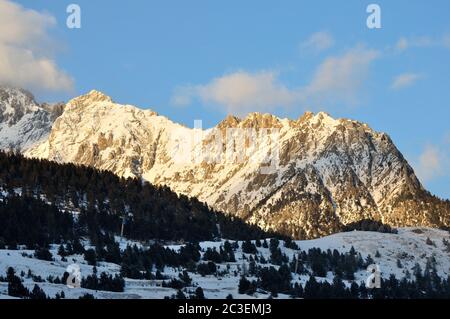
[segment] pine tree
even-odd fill
[[[195,299],[205,299],[204,293],[202,288],[201,287],[197,287],[197,289],[195,291]]]
[[[257,249],[255,245],[249,240],[247,240],[242,243],[242,249],[244,253],[251,254],[255,254],[257,253]]]
[[[239,294],[245,294],[250,290],[250,286],[251,284],[249,280],[247,280],[245,276],[242,276],[239,282],[238,290]]]
[[[184,293],[180,290],[178,290],[176,295],[175,298],[178,299],[182,299],[182,300],[186,299],[186,297]]]
[[[30,293],[26,287],[22,284],[22,280],[18,277],[15,275],[15,271],[13,267],[9,267],[7,271],[8,290],[8,294],[9,296],[21,298],[25,298],[29,297]]]
[[[89,249],[84,252],[84,258],[89,265],[95,266],[97,263],[97,257],[96,253],[94,249]]]
[[[29,295],[29,298],[32,299],[40,300],[44,300],[48,299],[45,293],[39,286],[35,284],[35,285],[32,291]]]

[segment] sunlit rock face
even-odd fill
[[[142,110],[133,106],[114,103],[111,98],[97,90],[67,102],[63,114],[54,121],[50,134],[25,152],[27,156],[87,165],[111,171],[121,176],[142,178],[155,184],[168,186],[178,193],[196,197],[218,210],[240,217],[265,229],[278,231],[297,238],[314,238],[337,232],[343,225],[363,219],[376,219],[395,226],[450,226],[450,203],[433,197],[424,189],[411,168],[387,134],[374,131],[366,124],[346,119],[334,119],[325,113],[306,113],[297,120],[282,119],[269,114],[252,113],[243,119],[230,116],[213,128],[206,130],[187,128],[149,110]],[[262,160],[270,158],[271,169],[266,170],[268,163]],[[231,138],[243,143],[229,144]],[[179,155],[179,149],[183,149],[183,161]]]

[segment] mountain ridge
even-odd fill
[[[282,119],[270,114],[251,113],[244,118],[228,116],[216,126],[207,130],[190,129],[152,111],[115,103],[105,94],[94,90],[68,102],[62,115],[57,118],[48,137],[24,152],[26,156],[54,160],[58,162],[77,163],[111,171],[122,177],[139,177],[158,185],[165,185],[180,194],[196,197],[216,209],[241,218],[266,230],[275,230],[296,238],[315,238],[337,232],[342,225],[365,219],[374,219],[396,226],[420,226],[441,227],[450,225],[450,202],[437,199],[425,190],[408,163],[387,134],[372,130],[367,124],[347,119],[335,119],[326,113],[305,113],[296,120]],[[275,169],[268,173],[260,173],[268,165],[262,160],[276,157]],[[251,133],[258,137],[253,145],[249,140]],[[239,150],[236,145],[240,138],[243,142]],[[227,144],[232,139],[235,144]]]
[[[0,86],[0,149],[19,151],[24,151],[40,141],[46,139],[51,130],[53,121],[63,112],[63,106],[61,103],[51,104],[46,103],[40,104],[36,102],[34,97],[30,92],[23,89]]]

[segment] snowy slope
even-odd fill
[[[352,246],[365,258],[370,254],[380,267],[382,277],[387,279],[392,273],[399,279],[405,277],[407,272],[413,274],[413,267],[417,263],[424,269],[428,259],[433,256],[436,261],[436,269],[439,276],[446,279],[450,272],[450,253],[443,243],[443,239],[450,240],[449,232],[427,228],[404,228],[399,230],[398,234],[387,234],[371,232],[360,232],[340,233],[319,239],[306,241],[297,241],[300,251],[306,251],[311,248],[320,248],[325,251],[329,249],[336,249],[340,252],[347,253]],[[82,256],[69,256],[67,262],[63,262],[57,254],[57,246],[53,246],[52,251],[55,261],[51,262],[37,260],[26,255],[32,255],[33,251],[16,251],[0,250],[0,275],[4,275],[8,266],[14,266],[18,275],[22,270],[26,275],[30,269],[34,275],[38,275],[45,279],[49,276],[62,276],[69,264],[77,263],[81,268],[82,277],[92,274],[92,266],[87,265]],[[47,282],[38,284],[52,298],[57,293],[64,291],[67,298],[77,298],[87,293],[93,294],[96,298],[107,299],[125,298],[129,299],[150,298],[159,299],[176,293],[175,289],[159,287],[161,281],[138,280],[126,279],[125,293],[117,293],[102,291],[94,291],[80,288],[72,289],[62,285],[51,284]],[[242,251],[240,247],[235,253],[237,262],[218,264],[219,270],[229,269],[229,274],[220,277],[212,276],[202,277],[198,274],[188,273],[193,280],[193,285],[202,287],[207,298],[224,298],[230,293],[236,298],[267,298],[268,294],[258,292],[252,296],[238,294],[238,283],[241,275],[248,264],[248,256],[244,261]],[[120,271],[119,265],[101,262],[97,267],[98,273],[105,272],[116,274]],[[292,283],[298,282],[304,285],[310,276],[293,274]],[[174,269],[166,267],[163,274],[167,276],[176,278],[181,269]],[[365,282],[368,275],[365,271],[360,271],[354,275],[357,283]],[[211,247],[219,248],[223,243],[223,242],[203,242],[199,245],[204,249]],[[291,260],[299,251],[287,248],[281,243],[282,250]],[[0,298],[7,298],[7,283],[0,283]],[[258,251],[258,256],[264,256],[268,261],[270,254],[269,249],[260,247]],[[329,272],[326,278],[315,278],[319,281],[333,281],[333,274]],[[25,276],[25,285],[31,289],[34,285],[33,281]],[[167,246],[175,250],[179,249],[179,245]],[[401,260],[402,268],[397,267],[397,260]],[[287,298],[288,296],[280,294],[277,298]],[[258,264],[264,267],[273,266],[269,264]],[[426,243],[428,237],[432,241],[431,245]],[[346,285],[350,285],[351,281],[345,281]],[[378,250],[380,257],[375,257]],[[187,289],[195,290],[195,286]]]

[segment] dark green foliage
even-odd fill
[[[192,281],[192,280],[189,275],[187,271],[185,269],[183,272],[179,274],[179,277],[182,282],[187,286],[191,285]]]
[[[204,254],[203,259],[206,261],[211,261],[215,263],[220,263],[222,262],[222,258],[220,253],[214,248],[207,248],[207,249]]]
[[[187,299],[184,293],[180,290],[178,290],[177,294],[173,297],[176,299],[183,299],[181,300]]]
[[[283,265],[281,264],[286,263],[289,261],[286,255],[284,255],[279,247],[279,240],[275,239],[271,239],[270,242],[269,248],[271,253],[270,260],[271,263],[277,265]]]
[[[87,249],[84,254],[84,258],[89,265],[96,265],[97,263],[97,257],[96,253],[94,249]]]
[[[197,267],[197,272],[202,276],[211,275],[217,272],[217,268],[215,264],[216,263],[209,261],[211,262],[205,263],[199,263]]]
[[[95,273],[82,279],[81,283],[81,287],[86,289],[97,290],[117,292],[124,292],[125,283],[124,279],[118,275],[113,276],[102,272],[99,278]]]
[[[308,252],[303,251],[298,254],[296,258],[299,260],[298,264],[300,264],[298,272],[300,273],[304,272],[304,266],[308,266],[311,270],[313,275],[319,277],[326,277],[329,270],[336,275],[348,280],[353,280],[355,272],[366,268],[368,264],[365,263],[360,254],[357,254],[353,248],[347,253],[341,253],[336,250],[330,251],[332,250],[323,251],[319,248],[313,248],[308,250]],[[372,264],[374,260],[367,260]]]
[[[17,276],[16,276],[14,268],[10,267],[9,267],[7,271],[7,277],[6,277],[8,284],[8,295],[13,297],[24,298],[28,298],[30,294],[30,293],[26,287],[22,284],[22,280]]]
[[[256,282],[251,282],[248,280],[247,280],[245,276],[242,276],[239,282],[239,285],[238,290],[239,294],[244,294],[253,295],[256,291],[257,286]]]
[[[257,248],[256,247],[250,240],[247,240],[242,243],[242,250],[244,253],[251,254],[255,254],[257,252]]]
[[[174,278],[167,282],[167,283],[164,281],[163,280],[162,287],[165,287],[180,290],[187,286],[186,285],[183,281],[175,278]]]
[[[220,253],[221,257],[224,262],[234,262],[236,261],[233,247],[232,246],[229,241],[225,241],[225,242],[222,249],[222,246],[220,249]]]
[[[260,271],[260,282],[261,288],[272,293],[289,292],[291,288],[291,273],[290,268],[283,264],[277,271],[274,267],[262,268]]]
[[[3,245],[14,246],[17,244],[24,244],[31,248],[38,246],[44,247],[52,243],[56,243],[62,240],[70,240],[74,238],[74,225],[72,215],[61,211],[56,206],[45,204],[43,201],[27,197],[12,196],[0,201],[0,219],[2,222],[0,229],[0,237]]]
[[[4,202],[0,203],[0,218],[4,226],[0,230],[0,237],[5,245],[25,244],[30,246],[37,245],[43,246],[47,244],[76,239],[80,236],[88,236],[96,246],[101,233],[120,235],[123,213],[127,212],[124,234],[127,238],[139,240],[154,239],[196,241],[212,240],[218,237],[218,224],[221,231],[221,237],[236,239],[252,239],[266,237],[266,233],[255,226],[248,225],[241,220],[212,210],[196,199],[176,194],[166,187],[157,187],[138,179],[123,179],[109,172],[72,164],[59,164],[44,160],[28,159],[16,154],[7,154],[0,152],[0,186],[9,194]],[[59,207],[71,207],[80,214],[78,222],[75,226],[70,213],[63,213]],[[21,189],[23,196],[19,198],[14,195],[17,188]],[[52,205],[46,204],[38,198],[44,196]]]
[[[35,250],[34,257],[38,259],[48,261],[52,261],[53,259],[52,255],[46,246],[42,248],[38,248]]]
[[[389,279],[381,279],[381,284],[379,289],[367,289],[364,282],[359,283],[355,282],[351,284],[350,288],[346,288],[339,277],[335,277],[332,284],[325,282],[319,283],[314,277],[310,277],[305,286],[303,296],[299,290],[293,289],[296,297],[301,297],[306,299],[341,298],[398,299],[446,299],[450,298],[450,276],[446,280],[430,274],[425,276],[420,276],[418,280],[410,281],[405,278],[401,280],[396,279],[392,274]]]
[[[200,287],[199,287],[195,290],[195,294],[194,299],[198,299],[200,300],[205,299],[204,293],[202,288]]]
[[[293,241],[292,240],[291,238],[287,238],[286,237],[284,246],[287,248],[294,249],[292,250],[297,250],[299,249],[297,244]]]
[[[29,295],[30,300],[31,299],[38,300],[44,300],[48,299],[48,298],[43,290],[37,285],[35,285],[33,289]]]
[[[356,230],[359,231],[369,231],[385,233],[391,233],[396,234],[398,231],[395,229],[386,224],[384,224],[380,221],[377,221],[369,219],[365,219],[360,221],[351,223],[344,226],[343,225],[342,231],[347,232]]]

